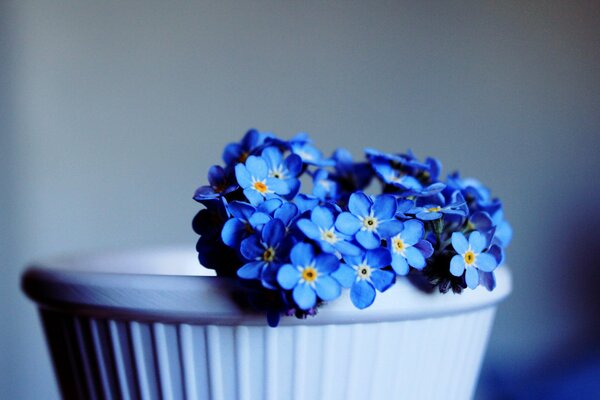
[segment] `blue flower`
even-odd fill
[[[345,262],[332,275],[341,285],[350,289],[350,297],[352,302],[357,308],[362,309],[370,306],[374,301],[376,294],[376,290],[383,292],[393,285],[396,276],[393,272],[381,269],[391,264],[391,257],[387,248],[380,248],[368,250],[357,256],[348,256],[344,258]]]
[[[370,159],[373,168],[380,179],[385,183],[393,186],[403,191],[419,192],[423,187],[419,181],[414,177],[409,175],[397,168],[395,168],[390,164],[390,160],[382,157],[372,156]]]
[[[479,282],[479,275],[478,271],[487,272],[491,272],[497,267],[498,263],[495,257],[484,252],[488,244],[483,234],[478,231],[474,231],[469,236],[468,242],[463,233],[457,232],[453,233],[451,239],[453,248],[458,254],[451,259],[450,266],[450,271],[452,275],[459,277],[464,273],[466,281],[468,287],[472,289],[478,286]]]
[[[466,216],[468,212],[466,204],[462,195],[459,191],[454,191],[450,204],[444,206],[445,200],[440,194],[438,203],[432,203],[417,207],[415,207],[408,212],[415,215],[417,218],[424,221],[430,221],[440,219],[444,214],[451,215]]]
[[[495,241],[504,247],[508,246],[512,239],[513,233],[512,226],[504,218],[504,214],[502,208],[499,208],[492,216],[492,220],[496,228],[494,236]]]
[[[283,159],[283,154],[275,147],[266,147],[261,154],[262,158],[266,161],[268,169],[268,176],[272,178],[283,180],[288,187],[288,198],[293,198],[298,192],[300,188],[300,181],[298,178],[302,171],[302,159],[298,156],[294,154],[290,154],[287,158]]]
[[[221,232],[221,237],[224,243],[233,248],[237,248],[243,240],[255,231],[259,226],[266,224],[271,218],[268,212],[258,211],[257,208],[247,203],[237,201],[233,201],[226,206],[232,217],[226,221]],[[281,202],[277,198],[272,200]],[[270,203],[271,201],[260,204]]]
[[[351,154],[347,149],[339,148],[333,153],[332,157],[335,162],[336,177],[340,184],[342,190],[349,193],[366,188],[369,184],[373,176],[369,163],[363,162],[353,162]]]
[[[301,157],[302,161],[307,164],[322,167],[334,165],[334,161],[330,159],[326,159],[323,155],[311,142],[307,135],[303,134],[298,134],[296,137],[288,142],[291,152]]]
[[[293,289],[292,296],[296,304],[303,310],[308,310],[314,307],[317,302],[317,295],[321,300],[328,301],[333,300],[340,296],[341,292],[341,288],[338,282],[329,275],[340,267],[339,261],[334,255],[322,253],[316,256],[312,246],[307,243],[300,242],[293,247],[290,256],[291,263],[283,265],[279,270],[277,274],[277,280],[281,287],[287,290]]]
[[[263,158],[255,156],[249,156],[245,164],[240,163],[235,166],[235,172],[236,178],[239,184],[243,189],[244,194],[249,201],[254,205],[261,203],[266,198],[270,198],[276,195],[285,195],[289,194],[290,188],[283,180],[275,178],[269,176],[269,170],[266,162]]]
[[[258,232],[245,239],[241,243],[240,250],[242,255],[248,262],[237,271],[237,275],[241,278],[246,279],[260,279],[264,287],[275,289],[275,282],[277,271],[288,254],[289,248],[289,242],[285,236],[286,230],[283,222],[278,219],[272,219],[264,225],[260,234]]]
[[[409,266],[420,270],[424,268],[426,264],[426,258],[430,257],[433,253],[433,248],[430,242],[426,240],[422,240],[425,234],[424,226],[422,222],[415,220],[408,220],[403,223],[403,229],[397,234],[391,237],[388,241],[388,246],[392,255],[392,259],[391,266],[398,275],[406,275],[409,271]]]
[[[322,169],[318,169],[313,176],[313,195],[323,201],[332,200],[336,200],[338,196],[338,183],[334,179],[330,178],[330,173],[326,170]]]
[[[311,210],[319,204],[319,199],[312,195],[308,195],[303,193],[299,193],[294,199],[294,204],[296,204],[298,208],[299,214],[302,214],[307,211]]]
[[[201,186],[196,190],[193,199],[200,202],[218,199],[227,194],[237,189],[237,185],[233,182],[231,182],[224,169],[220,166],[214,165],[209,169],[208,176],[209,185]]]
[[[343,255],[358,255],[361,249],[347,241],[347,237],[339,232],[335,227],[335,218],[333,213],[328,207],[322,206],[315,207],[311,214],[311,219],[300,219],[297,223],[298,228],[309,238],[315,240],[320,246],[322,250],[328,253],[334,253],[337,251]]]
[[[241,162],[245,162],[247,158],[263,145],[265,141],[271,134],[262,133],[254,129],[250,129],[245,135],[240,143],[230,143],[225,148],[222,156],[227,166],[233,166]]]
[[[350,197],[348,207],[350,212],[342,212],[337,218],[335,226],[341,233],[353,236],[365,249],[373,249],[381,245],[381,239],[389,236],[401,226],[401,222],[395,219],[397,208],[397,203],[394,196],[385,194],[376,197],[374,201],[362,192],[355,192]]]

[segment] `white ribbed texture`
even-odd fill
[[[472,397],[495,311],[495,306],[439,318],[391,322],[330,325],[303,325],[278,327],[197,325],[131,321],[127,322],[68,315],[42,309],[42,318],[64,397],[68,399],[136,399],[289,400],[320,399],[332,400],[385,399],[468,399]]]

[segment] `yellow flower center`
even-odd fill
[[[369,217],[365,217],[363,220],[363,226],[365,230],[371,231],[376,230],[378,226],[378,222],[377,218],[370,216]]]
[[[402,253],[405,249],[406,247],[402,239],[398,237],[397,237],[393,239],[392,243],[394,252],[398,253]]]
[[[317,279],[318,275],[318,271],[313,267],[309,266],[303,269],[302,274],[302,279],[307,282],[309,283],[313,282]]]
[[[472,250],[468,250],[464,255],[463,257],[466,264],[469,265],[473,264],[475,260],[475,255]]]
[[[435,206],[437,207],[432,207],[427,209],[428,212],[439,212],[443,209],[439,206]]]
[[[275,256],[275,251],[272,247],[268,247],[263,254],[262,259],[263,257],[263,261],[267,262],[271,262],[274,260]]]
[[[357,274],[358,278],[363,280],[368,279],[371,275],[371,271],[372,273],[371,267],[365,264],[364,264],[357,266]]]
[[[263,182],[261,181],[257,181],[253,183],[253,188],[260,193],[264,194],[265,193],[268,191],[267,185]]]

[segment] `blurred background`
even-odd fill
[[[394,152],[413,148],[418,157],[439,156],[447,173],[459,168],[464,175],[478,177],[502,199],[516,235],[506,258],[514,274],[514,292],[499,310],[477,392],[477,399],[564,398],[600,398],[600,245],[600,189],[600,1],[555,1],[375,2],[217,1],[213,2],[147,1],[0,1],[0,244],[2,276],[0,283],[0,399],[57,399],[58,392],[34,306],[19,291],[19,277],[28,261],[48,255],[130,247],[182,244],[193,248],[196,238],[189,224],[199,207],[191,198],[195,188],[205,182],[208,166],[220,162],[220,154],[226,143],[239,140],[250,126],[288,138],[299,131],[309,132],[319,147],[329,152],[342,143],[358,158],[366,146]]]

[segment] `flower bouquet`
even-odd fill
[[[237,297],[242,305],[266,311],[270,325],[277,325],[280,315],[294,315],[300,318],[316,314],[320,307],[349,292],[352,304],[359,309],[370,307],[375,301],[377,292],[384,293],[400,279],[404,279],[424,291],[459,292],[482,285],[491,292],[495,287],[494,271],[503,261],[505,248],[511,240],[512,230],[503,215],[502,205],[478,180],[461,178],[457,171],[441,179],[441,162],[435,158],[417,159],[410,151],[405,154],[392,154],[365,148],[366,161],[354,162],[348,150],[338,149],[328,159],[314,145],[306,134],[299,134],[287,142],[269,133],[249,130],[240,142],[227,145],[223,153],[224,166],[213,165],[208,172],[208,184],[197,188],[193,198],[205,206],[193,219],[193,228],[200,236],[197,247],[200,264],[216,271],[217,275],[237,280],[240,289]],[[301,192],[302,187],[311,185],[309,192]]]

